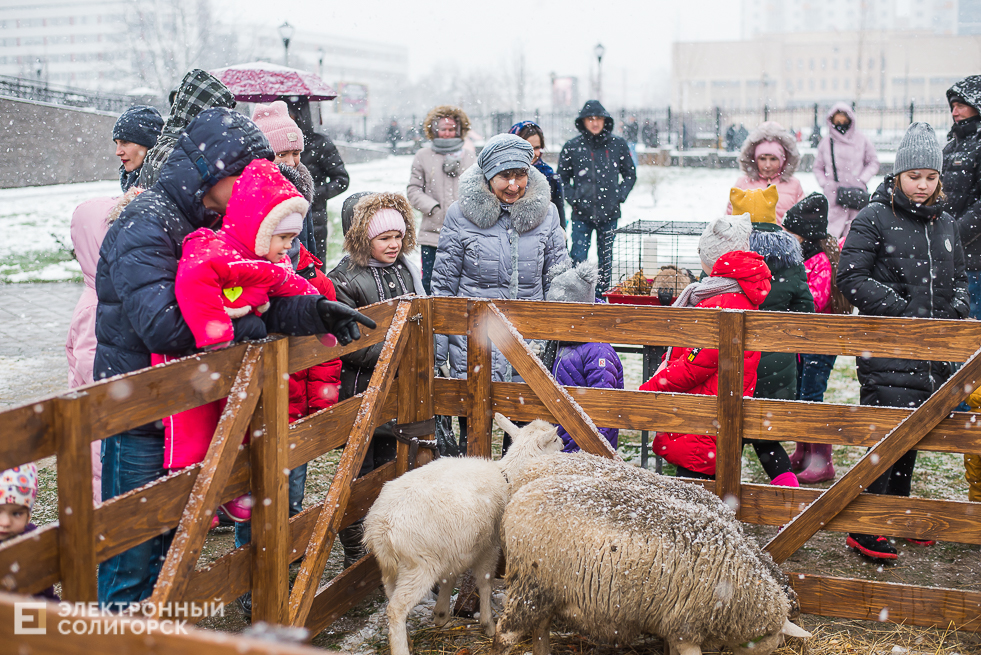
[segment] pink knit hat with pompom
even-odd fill
[[[296,150],[303,151],[304,147],[304,141],[302,132],[298,126],[290,117],[286,103],[280,100],[267,104],[257,104],[254,110],[252,119],[267,138],[274,152],[278,153]]]

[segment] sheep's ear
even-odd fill
[[[785,619],[785,622],[780,631],[780,634],[802,638],[809,638],[813,635],[807,631],[793,623],[789,619]]]
[[[499,413],[495,413],[494,421],[497,425],[514,439],[516,439],[519,431],[519,428],[512,423],[508,418]]]

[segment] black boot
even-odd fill
[[[338,537],[343,547],[344,553],[344,569],[348,568],[365,556],[367,552],[362,542],[364,532],[363,519],[362,519],[339,531]]]

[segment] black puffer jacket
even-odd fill
[[[966,318],[969,308],[963,249],[955,222],[939,205],[929,206],[915,205],[900,191],[894,192],[894,177],[888,175],[872,196],[871,203],[858,214],[843,248],[836,280],[839,290],[863,315],[955,319]],[[886,358],[859,358],[858,365],[862,404],[907,407],[919,406],[950,374],[950,364]]]
[[[135,198],[112,225],[102,243],[96,277],[96,288],[99,300],[96,321],[97,347],[94,370],[96,380],[150,366],[150,353],[185,354],[194,349],[194,339],[178,308],[174,285],[184,237],[200,227],[219,227],[221,216],[205,208],[201,199],[223,177],[240,174],[249,161],[264,157],[272,160],[273,154],[264,136],[247,117],[224,108],[205,111],[190,124],[165,163],[155,186]],[[263,315],[267,331],[309,335],[324,330],[316,308],[317,295],[273,299],[271,309]],[[146,428],[147,433],[162,434],[162,430]]]
[[[590,100],[585,103],[575,124],[581,135],[568,141],[563,147],[559,157],[558,172],[565,189],[565,198],[571,205],[573,219],[597,225],[619,218],[621,214],[620,204],[625,202],[636,181],[636,171],[627,143],[624,139],[613,134],[614,120],[598,100]],[[591,116],[601,116],[605,118],[604,130],[594,136],[585,128],[584,119]]]
[[[953,125],[948,135],[948,141],[944,149],[942,180],[944,193],[947,197],[943,209],[956,220],[965,253],[965,268],[971,271],[981,270],[981,116],[976,116]],[[947,92],[948,101],[955,99],[963,101],[981,111],[981,76],[971,76],[953,85]]]

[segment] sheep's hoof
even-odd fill
[[[495,637],[496,627],[493,621],[484,626],[484,632],[487,637]]]

